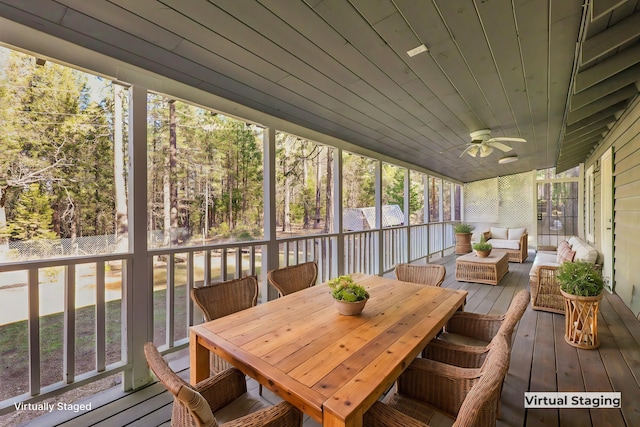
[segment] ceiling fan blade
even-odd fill
[[[449,152],[449,151],[458,150],[462,147],[464,146],[468,146],[468,144],[458,144],[458,145],[447,148],[442,150],[437,153],[442,154]]]
[[[512,150],[512,147],[497,141],[493,141],[486,144],[494,148],[496,148],[504,152],[508,152]]]
[[[467,145],[465,148],[461,153],[459,157],[460,158],[472,148],[472,145],[468,144]]]
[[[481,147],[480,153],[480,157],[486,157],[490,155],[494,150],[490,145],[486,145],[484,143]]]
[[[522,142],[522,143],[526,142],[526,139],[513,137],[494,137],[496,138],[491,138],[489,142],[499,141],[502,142]]]

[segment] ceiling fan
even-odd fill
[[[488,129],[484,129],[469,133],[472,140],[463,151],[460,156],[461,157],[466,153],[472,157],[477,157],[478,153],[482,157],[488,157],[496,148],[504,152],[509,152],[513,148],[503,143],[504,142],[526,142],[525,139],[513,137],[491,137],[491,131]]]

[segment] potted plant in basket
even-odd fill
[[[490,255],[492,249],[492,245],[489,243],[485,241],[484,235],[481,235],[480,240],[480,242],[476,243],[473,244],[473,248],[475,251],[477,256],[483,258],[484,258]]]
[[[471,245],[472,231],[474,230],[474,226],[464,223],[459,223],[454,225],[454,230],[456,241],[455,254],[464,254],[468,253],[472,251]]]
[[[350,275],[343,275],[328,281],[327,283],[331,290],[331,294],[334,299],[335,305],[340,314],[347,315],[356,315],[361,313],[370,295],[363,286],[356,284]]]
[[[604,285],[601,272],[594,264],[582,261],[565,262],[559,266],[556,275],[556,281],[560,286],[560,290],[565,302],[565,341],[573,346],[584,349],[593,349],[599,346],[597,330],[597,316]]]

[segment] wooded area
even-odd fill
[[[9,242],[36,242],[41,256],[48,254],[54,239],[70,239],[73,253],[78,238],[92,236],[116,236],[109,251],[127,251],[128,95],[126,88],[89,74],[18,52],[1,49],[0,120],[3,124],[0,139],[3,149],[0,155],[0,238],[6,253]],[[147,109],[148,230],[151,247],[260,239],[264,237],[263,174],[263,130],[260,126],[161,95],[149,93]],[[276,132],[276,207],[278,236],[336,232],[333,227],[334,198],[332,186],[337,150],[284,132]],[[343,151],[343,208],[375,207],[376,160]],[[382,205],[396,205],[404,211],[405,169],[391,164],[382,163]],[[412,171],[408,180],[410,197],[409,206],[412,224],[424,221],[425,182],[423,174]],[[432,193],[430,202],[437,204],[429,219],[439,221],[439,195]],[[451,211],[446,207],[451,185],[443,186],[444,212]],[[431,190],[439,192],[442,180],[431,178]]]

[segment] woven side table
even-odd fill
[[[461,281],[480,283],[493,285],[497,285],[502,278],[508,271],[508,253],[494,249],[488,257],[482,258],[478,257],[473,253],[467,254],[459,257],[456,261],[456,280]]]

